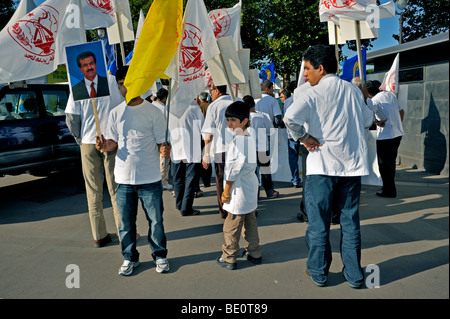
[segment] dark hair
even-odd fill
[[[321,65],[322,65],[325,71],[330,74],[337,72],[337,62],[335,52],[332,46],[319,44],[319,45],[310,46],[308,49],[306,49],[303,55],[303,60],[309,61],[312,66],[316,69]]]
[[[247,95],[242,98],[245,103],[249,105],[250,109],[251,108],[255,106],[255,102],[253,97],[251,95]]]
[[[83,52],[78,55],[76,60],[77,62],[78,67],[81,68],[81,60],[85,59],[92,56],[94,59],[95,64],[96,62],[96,57],[94,53],[90,51],[87,51]]]
[[[220,93],[225,95],[226,93],[227,95],[227,85],[215,86],[214,84],[213,87],[214,89],[218,89]]]
[[[379,86],[380,88],[381,84],[379,81],[375,80],[371,80],[366,82],[367,89],[370,95],[374,96],[378,93],[380,92]]]
[[[249,109],[250,109],[249,105],[241,101],[237,101],[232,103],[227,107],[227,108],[225,112],[225,117],[228,118],[233,117],[237,118],[242,122],[245,118],[249,119]]]
[[[265,91],[268,87],[269,88],[273,87],[273,82],[269,81],[270,80],[266,80],[262,82],[261,85],[261,91]]]
[[[164,88],[160,88],[156,93],[156,98],[159,100],[161,100],[168,97],[168,90],[167,90]]]
[[[125,79],[129,67],[130,66],[126,65],[124,66],[119,67],[117,71],[116,70],[116,75],[115,75],[117,83],[120,80]]]

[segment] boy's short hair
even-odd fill
[[[242,122],[245,118],[249,119],[250,114],[249,109],[250,109],[249,105],[241,101],[238,101],[234,102],[228,106],[225,112],[225,117],[228,118],[233,117],[237,118]]]
[[[129,66],[126,65],[124,66],[119,67],[117,71],[116,70],[116,75],[115,75],[117,83],[120,80],[125,79]]]
[[[168,97],[168,90],[167,90],[164,88],[160,88],[156,93],[156,98],[160,100],[164,100],[163,99]]]

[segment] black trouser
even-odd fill
[[[186,215],[192,213],[193,209],[194,195],[196,185],[198,185],[198,176],[196,168],[197,163],[186,163],[182,162],[176,163],[172,162],[173,171],[174,177],[174,189],[176,197],[176,207],[182,215]]]
[[[383,184],[382,193],[389,195],[396,196],[395,176],[396,168],[396,161],[398,150],[402,137],[401,136],[391,139],[381,140],[377,140],[377,151],[378,163],[379,169]]]

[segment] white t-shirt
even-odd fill
[[[282,113],[278,103],[277,99],[267,94],[263,93],[261,99],[254,101],[256,102],[255,109],[256,111],[260,113],[264,113],[268,115],[273,124],[274,120],[275,116],[283,114]]]
[[[386,91],[381,91],[372,98],[372,102],[386,115],[387,119],[384,127],[377,126],[377,140],[392,139],[404,135],[401,118],[399,112],[403,109],[400,104],[398,100],[394,94]]]
[[[204,121],[203,114],[199,106],[191,104],[180,118],[178,118],[170,113],[169,116],[169,126],[171,145],[171,157],[172,161],[177,162],[181,160],[185,160],[189,163],[200,163],[202,158],[201,139],[201,128]]]
[[[81,116],[81,139],[83,144],[95,144],[97,134],[95,120],[92,103],[90,99],[78,101],[74,102],[72,94],[70,94],[66,108],[65,113],[73,114]],[[111,110],[124,101],[124,99],[121,95],[114,77],[108,74],[108,80],[110,96],[100,97],[96,97],[96,103],[100,125],[101,133],[105,135],[105,138],[109,138],[105,134],[108,124],[108,120]]]
[[[249,129],[249,134],[255,138],[257,147],[257,151],[262,152],[269,150],[269,142],[267,137],[275,133],[276,132],[272,123],[268,117],[265,113],[250,112],[250,116],[251,126]]]
[[[233,103],[232,99],[229,95],[221,96],[210,104],[207,110],[204,123],[201,132],[204,133],[213,134],[214,151],[216,154],[226,152],[226,145],[234,138],[227,129],[227,120],[225,116],[225,112],[227,107],[232,103]]]
[[[159,152],[157,144],[162,144],[165,140],[165,122],[163,114],[153,105],[145,99],[139,106],[128,106],[125,101],[112,110],[109,119],[107,134],[109,138],[118,143],[118,148],[116,156],[114,173],[116,183],[120,184],[137,185],[152,183],[161,180]]]
[[[307,159],[307,175],[347,176],[363,176],[369,174],[368,151],[365,128],[373,119],[373,113],[365,103],[361,90],[349,82],[344,81],[333,75],[327,75],[321,79],[318,84],[305,91],[296,99],[285,114],[288,121],[285,125],[289,126],[289,120],[298,125],[307,125],[309,134],[315,138],[323,145],[316,150],[309,152]]]
[[[230,202],[223,204],[223,209],[233,214],[238,215],[248,214],[256,210],[259,184],[255,171],[257,165],[256,156],[256,142],[252,137],[246,136],[236,135],[232,142],[227,146],[226,157],[224,172],[224,188],[227,181],[234,181],[230,194]]]

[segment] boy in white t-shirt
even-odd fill
[[[116,198],[120,216],[120,227],[119,231],[122,253],[124,261],[119,270],[120,275],[130,275],[139,264],[139,254],[136,248],[136,220],[138,208],[138,201],[140,200],[147,219],[149,223],[148,240],[156,266],[156,272],[163,273],[169,271],[169,264],[166,258],[167,254],[167,242],[163,222],[163,203],[162,194],[163,190],[159,164],[159,157],[160,153],[166,158],[170,158],[170,146],[165,146],[165,122],[163,114],[152,104],[138,96],[132,99],[129,103],[123,102],[111,111],[106,132],[107,140],[102,134],[102,141],[98,136],[96,146],[98,150],[102,150],[107,152],[117,150],[114,173],[117,185]],[[117,70],[116,78],[121,94],[125,97],[127,91],[123,84],[128,67],[126,66]]]
[[[257,165],[256,152],[256,144],[254,138],[248,134],[247,128],[250,127],[249,112],[248,104],[238,101],[229,105],[224,113],[227,120],[228,129],[232,131],[235,136],[233,140],[228,146],[226,152],[226,158],[224,172],[224,189],[221,199],[223,204],[223,208],[229,213],[226,218],[223,226],[224,238],[225,243],[222,246],[222,255],[217,258],[217,263],[222,267],[230,269],[235,269],[237,264],[236,262],[239,252],[239,240],[242,232],[244,238],[248,244],[245,248],[244,255],[247,255],[247,259],[255,264],[261,263],[261,248],[259,244],[259,238],[255,211],[257,206],[258,181],[255,171]]]

